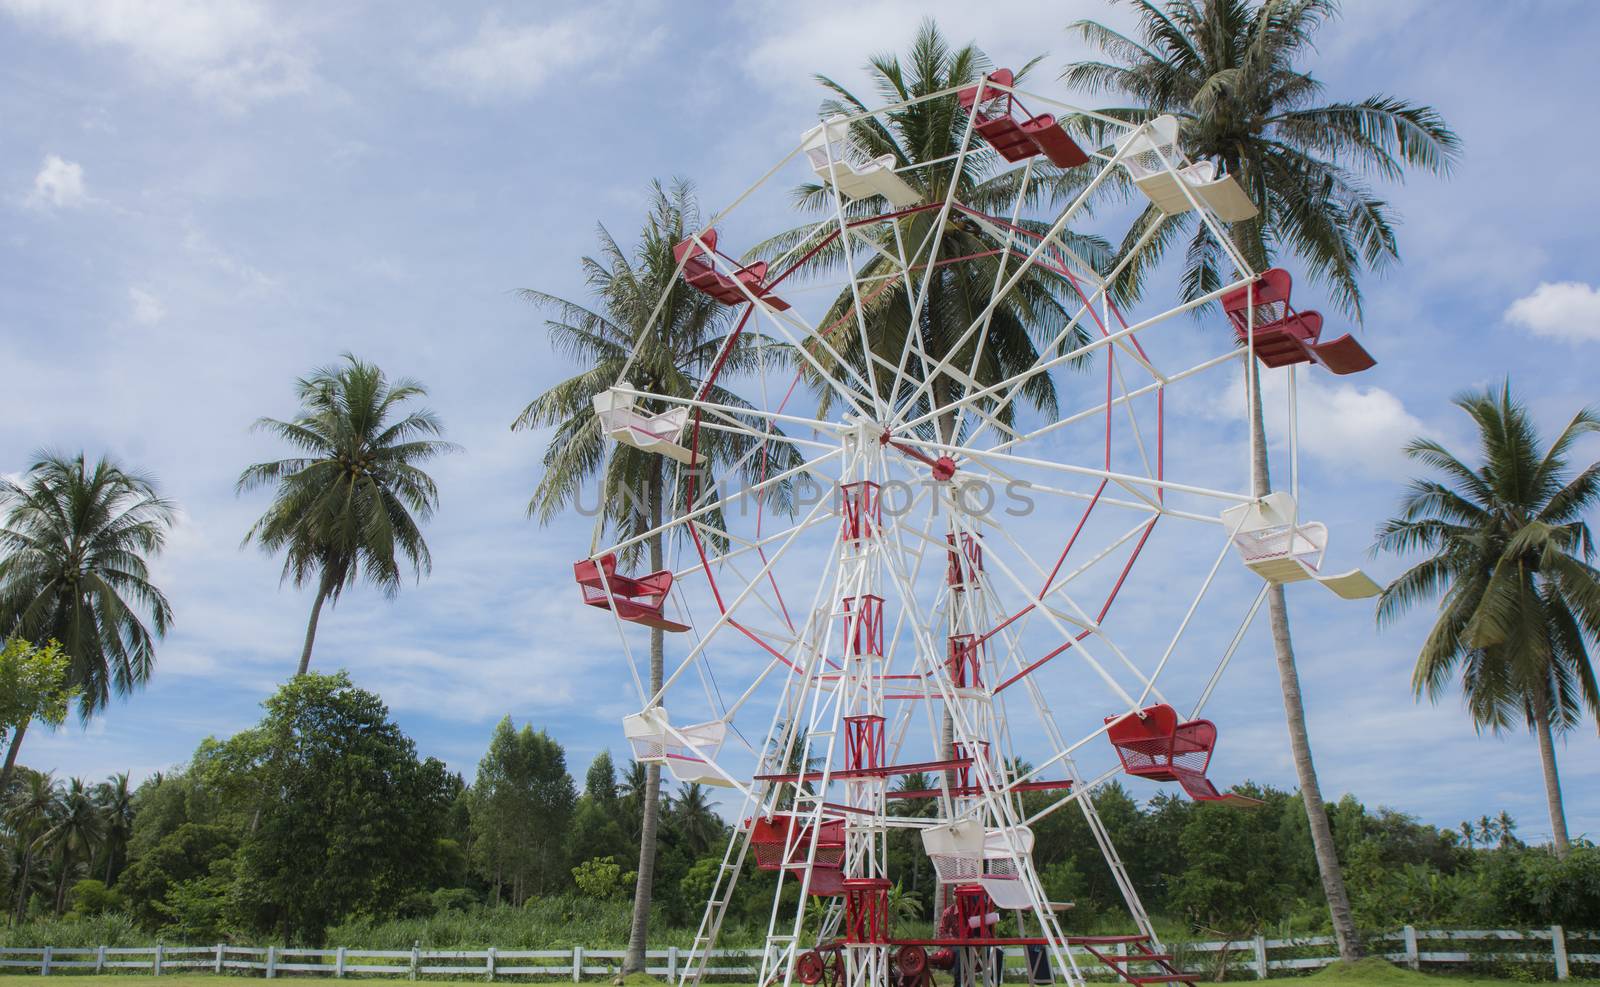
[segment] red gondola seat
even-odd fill
[[[1181,722],[1171,705],[1158,704],[1145,708],[1140,715],[1107,716],[1108,736],[1128,774],[1161,782],[1178,782],[1191,797],[1198,801],[1215,801],[1246,805],[1260,804],[1258,800],[1231,793],[1221,793],[1205,775],[1216,743],[1217,731],[1212,721],[1200,719]]]
[[[1050,114],[1031,115],[1020,121],[1013,116],[1014,109],[1026,113],[1012,92],[986,89],[980,101],[977,84],[959,90],[957,96],[962,109],[971,113],[975,100],[979,104],[974,120],[975,130],[1008,162],[1019,162],[1043,153],[1053,164],[1063,168],[1075,167],[1089,161],[1088,156],[1072,139]],[[985,81],[1008,87],[1014,84],[1014,75],[1009,69],[1000,69],[987,76]]]
[[[669,620],[664,617],[664,605],[672,584],[671,570],[663,570],[636,577],[617,574],[615,553],[609,553],[597,559],[585,559],[574,563],[575,578],[582,590],[584,603],[598,608],[612,610],[623,620],[671,632],[688,631],[688,625]]]
[[[751,831],[750,844],[758,869],[770,871],[785,870],[797,875],[804,871],[812,842],[812,828],[806,820],[789,813],[776,813],[769,819],[759,816],[747,821],[745,825]],[[841,895],[844,890],[842,869],[845,849],[844,820],[839,818],[825,818],[820,823],[812,865],[808,894],[821,897]]]
[[[723,257],[716,249],[717,235],[715,229],[707,229],[698,236],[704,247],[691,236],[673,246],[674,260],[682,265],[682,276],[688,284],[717,301],[729,305],[741,305],[747,303],[752,295],[776,310],[787,310],[790,306],[769,292],[764,283],[768,270],[767,262],[760,261],[736,268],[731,276],[716,270],[710,257],[713,252]]]
[[[1327,342],[1321,342],[1323,319],[1316,311],[1296,312],[1289,303],[1292,284],[1290,273],[1273,267],[1253,281],[1222,296],[1223,308],[1242,345],[1249,337],[1253,311],[1255,356],[1267,367],[1315,362],[1338,376],[1370,369],[1376,362],[1359,342],[1348,334]]]

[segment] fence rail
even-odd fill
[[[508,977],[559,977],[577,983],[585,978],[615,975],[625,951],[577,947],[559,950],[423,950],[376,950],[339,947],[328,949],[236,946],[156,946],[148,947],[0,948],[0,969],[36,970],[42,975],[72,971],[144,971],[156,976],[182,970],[259,973],[270,979],[283,974],[323,974],[339,978],[369,975],[418,977],[471,975],[491,980]],[[1548,968],[1557,980],[1569,980],[1574,966],[1600,973],[1600,932],[1570,932],[1558,926],[1540,930],[1419,930],[1410,926],[1368,940],[1374,954],[1414,969],[1500,963]],[[1187,968],[1213,976],[1220,969],[1264,980],[1275,972],[1315,970],[1336,961],[1338,956],[1318,954],[1336,943],[1332,936],[1276,939],[1261,938],[1169,944]],[[713,949],[705,974],[716,977],[751,977],[758,973],[761,949]],[[671,948],[647,951],[647,974],[673,979],[699,956],[686,949]],[[1071,951],[1082,973],[1093,979],[1113,979],[1114,975],[1076,947]],[[1006,977],[1026,980],[1023,949],[1006,948]]]

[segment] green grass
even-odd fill
[[[1395,965],[1381,958],[1369,957],[1353,963],[1337,962],[1300,981],[1325,987],[1473,987],[1479,985],[1486,987],[1527,983],[1519,980],[1500,979],[1472,974],[1426,974]],[[1567,983],[1584,983],[1575,979]]]

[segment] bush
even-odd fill
[[[91,878],[77,881],[72,887],[69,893],[70,912],[76,918],[97,916],[109,911],[121,911],[123,902],[121,895],[108,887],[100,880]]]

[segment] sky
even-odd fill
[[[204,736],[226,736],[258,720],[261,700],[294,671],[312,593],[279,583],[279,563],[240,543],[267,500],[233,490],[242,467],[283,454],[251,421],[294,414],[293,380],[349,351],[429,386],[429,403],[465,451],[436,464],[442,509],[427,529],[434,571],[391,601],[362,586],[323,614],[314,663],[380,693],[419,748],[471,777],[495,721],[508,714],[562,740],[576,776],[599,749],[620,750],[625,668],[607,620],[578,606],[569,564],[590,550],[586,519],[542,527],[524,517],[546,436],[507,428],[528,399],[573,371],[517,288],[583,299],[579,258],[593,250],[597,223],[631,243],[653,178],[692,177],[708,213],[723,207],[784,155],[817,114],[817,71],[859,88],[868,56],[907,46],[923,11],[1004,66],[1043,56],[1032,85],[1059,98],[1102,105],[1057,83],[1060,66],[1086,53],[1066,24],[1081,16],[1126,25],[1127,10],[1097,2],[973,4],[926,2],[480,4],[275,4],[260,0],[0,0],[0,359],[8,402],[0,423],[0,473],[19,474],[40,448],[107,454],[154,473],[183,514],[154,570],[177,614],[148,687],[89,722],[29,735],[21,760],[64,776],[144,775],[183,763]],[[1330,528],[1330,564],[1393,578],[1401,564],[1365,553],[1411,472],[1399,449],[1418,434],[1470,451],[1472,435],[1450,397],[1510,377],[1548,436],[1588,401],[1600,352],[1600,212],[1588,163],[1600,149],[1584,97],[1600,80],[1589,50],[1600,10],[1582,2],[1452,5],[1364,0],[1319,34],[1314,69],[1334,100],[1387,92],[1436,106],[1465,143],[1453,174],[1378,186],[1399,219],[1402,262],[1367,278],[1363,340],[1380,362],[1359,378],[1301,377],[1302,500]],[[1353,794],[1444,826],[1508,809],[1531,840],[1549,836],[1535,746],[1527,734],[1477,735],[1453,692],[1434,704],[1414,700],[1408,683],[1427,608],[1380,633],[1368,608],[1303,585],[1291,588],[1306,705],[1325,795]],[[1294,787],[1266,621],[1257,620],[1207,712],[1223,729],[1213,775]],[[1239,455],[1224,382],[1175,396],[1171,413],[1194,440],[1178,454],[1187,464]],[[1558,742],[1573,834],[1600,833],[1600,747],[1592,720]],[[1180,545],[1156,545],[1132,595],[1210,564]],[[743,206],[731,228],[752,238],[794,223],[783,194]],[[1251,595],[1248,581],[1229,575],[1233,607],[1201,616],[1201,638],[1226,641]],[[1094,231],[1118,239],[1127,216],[1109,210]]]

